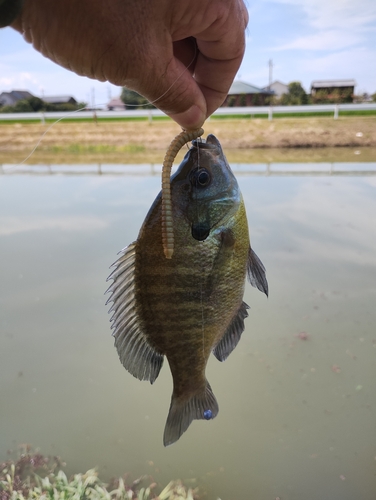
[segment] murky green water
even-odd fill
[[[136,238],[140,225],[159,188],[160,178],[146,166],[131,175],[132,168],[103,170],[104,176],[95,175],[98,166],[86,167],[93,175],[46,175],[44,167],[39,168],[40,175],[0,175],[0,460],[8,449],[26,441],[44,452],[62,455],[72,472],[98,465],[104,476],[130,471],[135,476],[148,472],[164,483],[174,478],[196,478],[210,499],[295,500],[374,500],[376,496],[376,164],[333,165],[274,165],[269,171],[265,165],[243,165],[235,168],[246,203],[253,246],[267,268],[270,290],[269,300],[248,285],[244,299],[252,307],[241,342],[225,364],[211,358],[207,374],[220,406],[220,413],[213,422],[194,422],[178,443],[166,449],[162,446],[162,436],[170,400],[172,384],[167,364],[154,385],[136,380],[121,367],[113,344],[103,295],[109,265],[115,260],[117,251]]]

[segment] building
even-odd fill
[[[271,84],[271,85],[264,88],[265,91],[269,90],[273,92],[275,97],[280,97],[284,94],[288,94],[289,89],[287,84],[285,84],[277,80]]]
[[[6,92],[2,92],[0,95],[0,106],[14,106],[18,101],[23,100],[25,100],[34,97],[30,92],[21,90],[12,90],[14,91]]]
[[[49,104],[57,105],[64,104],[71,104],[76,105],[77,103],[76,99],[74,97],[66,95],[61,95],[63,96],[43,96],[42,99],[45,102]]]
[[[313,81],[311,85],[311,93],[313,101],[318,99],[330,101],[336,99],[340,102],[352,102],[353,100],[356,83],[352,78],[347,80],[327,80]]]
[[[273,92],[268,90],[259,88],[251,84],[238,80],[233,83],[225,100],[221,107],[248,106],[252,106],[263,105],[268,104],[267,100],[270,96],[274,95]]]
[[[126,109],[126,107],[122,100],[118,97],[119,98],[113,98],[108,102],[107,106],[108,110],[113,111],[121,111]]]

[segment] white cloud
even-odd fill
[[[375,65],[370,62],[376,60],[376,48],[372,50],[360,47],[327,54],[320,56],[302,60],[300,67],[303,72],[311,73],[315,75],[315,79],[326,78],[352,78],[356,75],[356,80],[362,89],[361,81],[373,81],[375,86],[368,89],[370,92],[375,91],[376,87],[375,70]]]
[[[283,45],[276,46],[274,50],[280,51],[293,49],[310,50],[315,50],[313,51],[321,50],[328,51],[329,48],[332,52],[333,51],[349,47],[361,42],[362,38],[359,34],[346,32],[336,29],[331,29],[327,30],[321,30],[316,33],[304,36],[301,36]]]
[[[46,95],[71,95],[78,101],[91,102],[94,88],[95,101],[96,105],[107,103],[111,94],[112,97],[120,95],[121,89],[107,82],[100,82],[84,77],[79,76],[74,73],[63,68],[44,57],[31,46],[25,42],[25,45],[23,49],[8,52],[4,54],[4,46],[0,52],[0,92],[13,90],[17,89],[22,90],[27,90],[37,96]]]
[[[293,5],[302,9],[307,19],[309,25],[319,30],[340,28],[345,32],[354,32],[367,30],[373,25],[376,20],[376,2],[373,0],[359,0],[357,3],[352,0],[275,0],[276,2],[286,4]]]
[[[275,47],[274,50],[291,50],[291,49],[332,51],[339,50],[359,44],[363,44],[367,36],[373,33],[373,27],[376,21],[376,2],[373,0],[361,0],[357,2],[349,0],[275,0],[277,3],[295,6],[300,13],[299,19],[307,28],[307,33],[291,39],[286,43]]]

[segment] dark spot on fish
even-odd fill
[[[203,411],[203,415],[205,420],[209,420],[212,419],[212,411],[210,409]]]
[[[211,182],[211,175],[210,175],[209,171],[204,168],[200,169],[195,169],[191,175],[191,182],[195,187],[200,188],[207,187]]]
[[[227,247],[233,247],[235,243],[235,239],[233,231],[230,229],[226,230],[223,230],[221,233],[221,240],[223,244]]]
[[[210,228],[208,224],[206,223],[202,223],[198,222],[200,223],[194,224],[192,226],[192,234],[193,238],[199,241],[203,241],[204,240],[209,236],[210,232]]]

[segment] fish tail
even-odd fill
[[[183,399],[178,397],[173,394],[172,396],[170,408],[166,423],[163,440],[164,446],[168,446],[177,441],[180,437],[188,428],[192,421],[202,419],[209,420],[213,418],[217,415],[219,410],[217,401],[208,382],[206,379],[204,387],[188,399]]]

